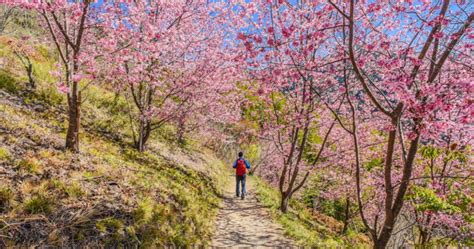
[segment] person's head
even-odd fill
[[[238,154],[239,158],[242,157],[243,157],[243,152],[239,152]]]

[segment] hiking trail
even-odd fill
[[[272,247],[291,248],[295,246],[294,242],[284,236],[284,232],[282,227],[273,221],[267,211],[265,206],[258,202],[253,189],[253,183],[249,177],[247,177],[247,195],[244,201],[235,196],[235,175],[226,175],[230,178],[224,192],[224,198],[216,220],[215,232],[212,241],[212,247],[259,247],[257,248]]]

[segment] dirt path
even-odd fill
[[[282,227],[274,223],[268,213],[264,206],[259,203],[255,197],[252,187],[253,184],[247,178],[247,196],[244,201],[235,196],[235,176],[229,174],[229,183],[224,194],[224,199],[216,221],[216,231],[213,237],[212,243],[212,247],[243,247],[262,248],[269,247],[290,248],[294,246],[293,242],[284,236]]]

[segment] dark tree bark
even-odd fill
[[[66,148],[70,150],[75,152],[79,152],[79,135],[81,115],[81,99],[80,92],[77,91],[78,86],[78,82],[72,82],[72,90],[71,94],[68,94],[68,126],[66,138]]]

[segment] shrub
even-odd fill
[[[22,89],[21,85],[16,81],[16,79],[11,76],[11,75],[4,71],[0,70],[0,89],[4,89],[6,91],[14,94],[18,92],[18,91]]]
[[[47,88],[40,89],[35,97],[39,100],[53,106],[58,106],[62,104],[65,98],[61,93],[59,93],[55,87],[45,87]]]
[[[148,223],[151,219],[152,218],[155,204],[155,202],[149,198],[145,198],[145,199],[139,202],[138,207],[134,212],[134,219],[137,223],[142,224]]]
[[[320,202],[320,211],[324,214],[332,217],[340,221],[343,221],[345,217],[345,204],[344,200],[339,200],[321,199]]]
[[[51,213],[53,208],[53,204],[52,200],[42,195],[36,195],[25,202],[24,210],[28,213],[31,214],[47,214]]]
[[[48,47],[44,45],[41,44],[36,47],[36,49],[38,52],[42,57],[46,58],[50,57],[50,52]]]
[[[10,158],[11,157],[8,149],[3,147],[0,147],[0,162],[8,161]]]

